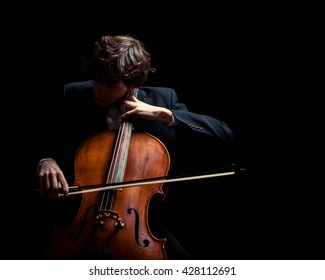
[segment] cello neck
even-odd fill
[[[126,169],[129,148],[130,144],[131,136],[133,128],[133,123],[128,120],[124,119],[119,128],[113,154],[111,163],[110,168],[107,179],[107,183],[119,182],[124,181],[125,167]],[[134,89],[129,93],[137,97],[138,89]]]

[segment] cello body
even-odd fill
[[[50,242],[45,248],[44,257],[50,259],[167,259],[165,248],[166,239],[156,238],[151,232],[148,220],[150,202],[154,195],[163,195],[162,184],[142,185],[137,186],[114,190],[83,193],[78,211],[75,217],[67,226],[54,228]],[[88,139],[80,146],[75,158],[75,178],[74,185],[79,186],[99,185],[107,183],[114,183],[115,176],[111,176],[110,173],[118,173],[120,162],[114,162],[112,158],[115,153],[118,134],[116,130],[98,132]],[[122,175],[125,182],[150,178],[166,176],[169,170],[170,158],[167,150],[160,140],[147,133],[134,131],[130,137],[125,169]]]

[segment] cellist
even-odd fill
[[[156,71],[151,66],[151,55],[145,48],[143,42],[128,35],[105,35],[95,42],[92,49],[83,59],[83,68],[89,76],[87,80],[69,83],[64,86],[64,112],[58,111],[58,118],[62,118],[62,125],[54,127],[52,137],[57,138],[55,152],[47,154],[43,153],[37,167],[37,174],[39,181],[40,193],[56,213],[60,213],[60,217],[65,216],[69,219],[69,208],[71,211],[71,204],[64,198],[69,196],[69,187],[72,183],[74,178],[74,158],[78,148],[84,140],[99,131],[117,129],[123,120],[127,118],[132,120],[135,131],[144,131],[158,138],[167,148],[171,156],[172,167],[171,174],[176,163],[177,150],[181,143],[177,143],[184,133],[189,141],[201,137],[214,140],[221,145],[227,145],[233,141],[233,134],[231,128],[223,121],[207,115],[190,112],[184,103],[180,102],[174,89],[165,87],[154,87],[145,85],[148,75]],[[171,238],[167,244],[167,253],[170,258],[186,258],[186,252],[181,255],[175,255],[172,249],[178,246],[172,244],[173,240]],[[134,89],[138,89],[137,96],[130,94]]]

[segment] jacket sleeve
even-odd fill
[[[171,109],[173,113],[175,121],[181,126],[187,128],[192,131],[210,136],[216,137],[220,140],[227,141],[233,141],[233,133],[229,126],[224,122],[218,119],[206,115],[194,113],[189,111],[184,103],[179,102],[178,97],[174,89],[171,89]]]

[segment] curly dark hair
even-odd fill
[[[83,62],[83,69],[89,72],[92,79],[98,82],[110,85],[123,81],[130,89],[142,87],[147,78],[149,73],[150,72],[155,72],[155,68],[151,68],[151,57],[149,52],[144,47],[144,43],[128,35],[116,35],[114,36],[108,35],[106,36],[102,36],[99,40],[95,42],[91,53],[85,56]]]

